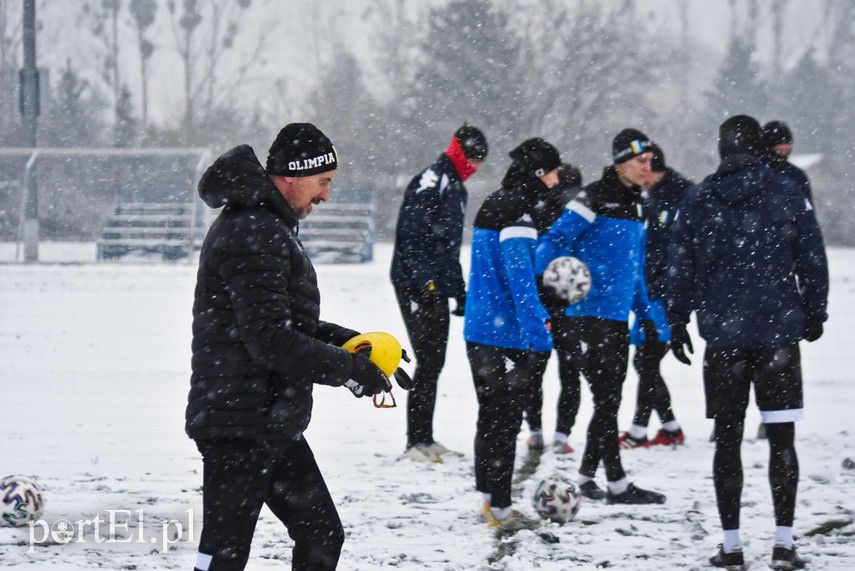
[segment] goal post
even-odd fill
[[[0,148],[0,177],[20,181],[20,200],[7,195],[5,202],[19,205],[16,242],[23,245],[23,262],[39,262],[38,245],[44,230],[39,223],[46,217],[45,209],[50,211],[53,234],[61,234],[65,223],[67,233],[78,232],[82,238],[90,238],[94,228],[103,220],[107,208],[114,206],[103,204],[107,196],[119,196],[122,192],[145,199],[153,194],[174,202],[186,202],[192,211],[193,229],[189,234],[187,248],[191,252],[199,238],[197,228],[206,226],[209,221],[194,188],[212,157],[211,150],[204,148]],[[53,199],[47,208],[40,204],[40,188]],[[75,219],[69,222],[63,216]]]

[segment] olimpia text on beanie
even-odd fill
[[[267,160],[266,169],[268,174],[284,176],[301,177],[310,176],[337,169],[338,157],[336,150],[329,138],[315,126],[309,123],[292,123],[285,126],[279,133],[270,148]]]

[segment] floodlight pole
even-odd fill
[[[21,103],[25,140],[25,145],[33,149],[35,155],[37,145],[38,85],[38,73],[36,63],[36,31],[35,24],[36,0],[23,0],[23,38],[24,64],[21,76]],[[38,248],[39,234],[37,181],[35,176],[28,176],[24,182],[27,188],[27,192],[23,213],[24,219],[23,232],[24,254],[24,262],[38,262]]]

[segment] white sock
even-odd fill
[[[581,486],[588,482],[593,480],[594,479],[585,475],[579,474],[577,478],[577,483],[580,487]]]
[[[491,494],[489,493],[482,493],[482,503],[490,503],[491,501]]]
[[[564,433],[559,432],[555,432],[554,439],[554,443],[558,443],[565,444],[568,442],[568,435]]]
[[[724,552],[729,553],[737,549],[742,550],[742,545],[738,528],[732,530],[724,530],[723,535],[724,533],[723,548]]]
[[[664,429],[670,432],[676,432],[680,430],[680,426],[678,422],[676,420],[672,420],[664,423],[662,425]]]
[[[775,543],[784,544],[788,549],[792,549],[794,544],[793,538],[792,527],[782,526],[777,526],[775,534]]]
[[[491,513],[494,518],[499,521],[503,521],[510,515],[511,511],[511,507],[509,506],[507,507],[498,508],[496,507],[491,507]]]
[[[618,495],[623,493],[627,491],[629,483],[626,477],[614,482],[607,482],[607,486],[610,492],[614,495]]]
[[[629,435],[635,439],[640,440],[647,438],[647,427],[634,424],[632,424],[628,431]]]
[[[208,571],[212,560],[212,555],[202,553],[198,551],[195,567],[194,569],[200,571]]]

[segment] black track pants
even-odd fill
[[[573,359],[588,382],[593,397],[594,411],[588,427],[586,445],[579,473],[593,478],[601,460],[604,466],[607,480],[613,482],[625,477],[620,455],[617,419],[623,382],[628,368],[629,336],[628,323],[588,316],[569,318],[568,335],[572,341]]]
[[[563,311],[550,311],[552,328],[552,334],[558,359],[558,369],[561,388],[557,408],[556,432],[570,435],[574,425],[580,404],[580,375],[578,369],[572,359],[574,352],[573,340],[567,331],[569,318],[563,315]],[[542,357],[532,361],[531,377],[530,400],[525,407],[524,415],[531,431],[542,430],[543,384],[543,376],[547,365],[549,354],[545,352]]]
[[[408,394],[407,407],[407,446],[422,443],[428,444],[434,441],[433,432],[433,422],[436,400],[438,379],[444,364],[449,333],[449,316],[448,299],[442,296],[416,296],[402,290],[395,290],[398,303],[411,345],[415,354],[416,364],[413,377],[416,389]]]
[[[282,521],[294,543],[292,554],[292,570],[330,570],[336,568],[344,538],[344,530],[332,499],[306,440],[263,442],[243,439],[200,440],[196,443],[203,456],[203,524],[198,553],[212,556],[209,571],[244,570],[259,513],[264,503]]]
[[[633,360],[633,364],[639,378],[636,408],[633,424],[646,427],[649,422],[652,411],[656,411],[662,423],[673,421],[675,417],[671,408],[671,400],[669,391],[660,373],[660,363],[668,351],[669,347],[667,343],[644,341],[636,350]]]
[[[467,355],[471,366],[478,404],[478,414],[474,449],[476,485],[478,491],[491,494],[491,504],[495,507],[509,507],[511,503],[511,489],[516,447],[516,439],[521,423],[523,403],[529,397],[526,393],[529,377],[529,360],[533,354],[529,352],[467,342]]]

